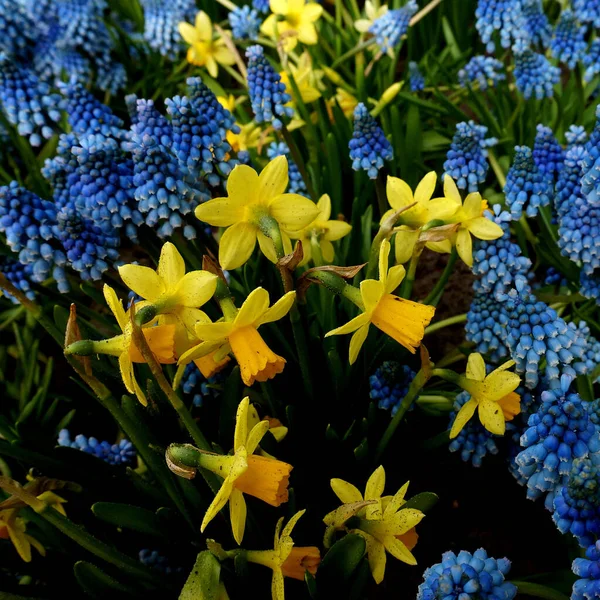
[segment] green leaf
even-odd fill
[[[226,444],[230,448],[234,432],[237,409],[242,398],[243,389],[239,367],[235,366],[226,380],[222,396],[219,425],[219,437],[222,443]]]
[[[96,517],[103,521],[114,525],[118,527],[133,530],[142,533],[159,537],[164,535],[159,519],[153,512],[143,508],[126,504],[107,502],[97,502],[92,506],[92,510]]]
[[[418,494],[407,501],[401,508],[412,508],[420,510],[423,512],[426,512],[432,508],[438,502],[439,498],[436,494],[429,492],[425,492]]]
[[[535,598],[541,598],[547,600],[569,600],[570,597],[552,588],[535,583],[520,581],[514,581],[513,584],[517,586],[518,590],[519,596],[525,596]]]
[[[350,579],[366,554],[366,543],[363,537],[357,534],[349,534],[335,543],[322,560],[316,575],[316,579],[319,599],[331,598],[332,596],[343,597],[343,592],[349,587]]]
[[[95,598],[105,599],[108,595],[112,598],[117,597],[129,597],[137,595],[133,589],[122,584],[112,577],[105,573],[99,568],[93,564],[83,561],[77,561],[74,566],[74,573],[78,583],[87,594]]]
[[[221,566],[219,561],[210,551],[206,550],[198,554],[196,561],[180,594],[179,600],[218,600],[220,596],[220,574]]]
[[[446,41],[447,46],[450,50],[451,55],[454,60],[459,60],[461,57],[461,52],[456,41],[456,39],[453,33],[452,28],[446,17],[442,17],[442,25],[444,37]]]
[[[305,573],[305,582],[307,586],[309,594],[312,599],[317,599],[317,588],[316,581],[313,575],[307,570]]]

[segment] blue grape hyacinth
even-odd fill
[[[258,12],[263,13],[268,13],[270,9],[269,2],[269,0],[252,0],[252,5]]]
[[[454,179],[458,188],[472,192],[478,191],[480,184],[484,183],[489,169],[487,158],[488,154],[487,148],[497,144],[497,138],[486,138],[488,130],[484,125],[477,125],[474,121],[458,123],[444,166],[444,171]]]
[[[280,76],[265,58],[263,47],[255,45],[250,47],[245,51],[248,59],[248,73],[247,77],[251,106],[257,123],[270,122],[276,130],[283,126],[281,118],[291,118],[294,113],[293,108],[285,105],[292,99],[286,91],[286,87]]]
[[[552,129],[538,123],[536,136],[533,149],[533,160],[540,171],[548,176],[550,180],[554,183],[557,176],[563,167],[565,158],[565,152],[554,136]]]
[[[229,13],[228,17],[234,39],[239,40],[255,40],[258,36],[260,27],[262,23],[262,19],[259,15],[259,11],[255,8],[246,5],[241,7],[237,7]]]
[[[392,361],[386,361],[369,377],[370,393],[370,398],[378,403],[379,409],[390,410],[393,417],[397,412],[401,402],[408,392],[410,385],[416,374],[409,366]]]
[[[558,488],[567,484],[575,459],[589,459],[594,466],[600,465],[600,435],[597,427],[591,420],[588,405],[582,401],[577,393],[568,392],[573,378],[564,374],[557,389],[542,391],[540,404],[537,411],[530,416],[527,429],[520,438],[523,449],[515,459],[520,473],[527,482],[527,497],[533,500],[546,495],[546,506],[552,510],[555,492]]]
[[[407,33],[410,21],[413,15],[417,12],[418,8],[416,0],[409,0],[402,8],[389,10],[380,17],[376,19],[369,29],[369,32],[373,35],[378,46],[381,52],[391,54],[402,38]]]
[[[513,219],[517,220],[522,216],[524,209],[528,217],[536,216],[540,207],[549,206],[553,194],[552,179],[546,176],[545,172],[536,163],[532,150],[527,146],[516,146],[514,159],[507,176],[504,191],[506,198],[506,203],[510,210]]]
[[[500,82],[506,80],[505,68],[502,62],[492,57],[484,56],[473,56],[465,66],[458,73],[458,78],[461,85],[465,86],[471,83],[477,83],[480,90],[485,91],[490,85],[494,87]]]
[[[595,600],[600,597],[600,540],[587,548],[585,558],[576,558],[573,562],[572,567],[573,573],[580,578],[574,583],[571,598],[571,600]]]
[[[472,553],[463,550],[456,554],[450,551],[443,554],[441,562],[434,565],[426,570],[423,576],[424,580],[418,589],[417,600],[511,600],[517,595],[517,587],[506,580],[506,576],[510,570],[511,564],[507,558],[495,559],[488,556],[486,551],[481,548]]]
[[[0,255],[0,272],[19,290],[24,293],[27,298],[31,300],[35,300],[35,293],[31,287],[33,268],[31,264],[24,265],[14,258],[10,256]],[[20,304],[19,301],[7,292],[3,291],[3,294],[15,304]]]
[[[552,40],[550,45],[552,56],[568,66],[571,69],[575,68],[576,64],[583,59],[587,46],[585,36],[587,28],[579,23],[575,14],[572,10],[566,9],[562,13],[556,26]]]
[[[495,440],[498,438],[484,428],[478,419],[471,419],[463,428],[455,438],[450,441],[449,448],[450,452],[460,452],[461,459],[465,462],[471,462],[474,467],[481,467],[483,457],[489,454],[496,455],[499,450]],[[449,429],[451,429],[457,414],[462,407],[472,396],[467,392],[462,392],[457,395],[454,403],[453,410],[450,414]]]
[[[585,155],[582,161],[582,172],[581,185],[582,193],[590,204],[600,205],[600,104],[596,109],[596,125],[585,146]]]
[[[354,110],[354,125],[353,136],[349,143],[350,157],[352,161],[352,167],[354,171],[365,170],[371,179],[375,179],[380,169],[384,166],[384,162],[393,159],[393,148],[375,119],[369,112],[363,103],[359,103]]]
[[[194,406],[199,407],[203,406],[204,400],[208,398],[212,399],[216,399],[220,397],[222,384],[224,383],[224,375],[220,372],[207,379],[202,374],[195,364],[191,362],[186,367],[181,383],[181,388],[184,394],[191,396]]]
[[[543,48],[547,48],[552,37],[552,27],[543,8],[542,0],[522,0],[522,12],[524,20],[525,29],[532,44],[540,44]]]
[[[179,22],[185,21],[189,22],[193,21],[197,11],[195,0],[140,0],[144,13],[144,38],[151,48],[167,58],[175,59],[182,46],[182,39],[178,29]]]
[[[418,63],[411,61],[409,63],[409,85],[412,92],[422,91],[425,87],[425,81],[424,77],[419,68]]]
[[[497,301],[494,296],[487,291],[477,291],[474,296],[470,306],[465,327],[465,339],[469,342],[474,343],[476,352],[490,356],[493,362],[499,362],[507,356],[508,352],[506,345],[506,331],[500,321],[500,315],[504,313],[504,305]]]
[[[476,27],[482,41],[486,46],[486,51],[492,54],[495,50],[495,44],[492,37],[496,31],[500,33],[500,43],[503,48],[508,48],[516,41],[523,38],[527,34],[524,23],[521,0],[478,0],[475,16],[476,20]]]
[[[577,18],[577,19],[583,23],[589,23],[598,29],[600,26],[600,0],[573,0],[572,5]]]
[[[599,470],[589,459],[575,459],[566,485],[558,489],[554,499],[554,511],[552,517],[554,522],[561,533],[570,533],[575,536],[582,547],[586,547],[594,543],[600,533],[600,501]]]
[[[584,75],[584,82],[589,83],[600,71],[600,39],[593,40],[583,58],[583,63],[586,68]]]
[[[72,441],[70,433],[67,429],[63,429],[59,432],[58,443],[59,446],[73,448],[95,456],[112,465],[129,465],[133,464],[136,458],[136,453],[135,449],[130,441],[126,439],[122,439],[116,444],[112,444],[106,441],[99,441],[93,437],[87,437],[81,434],[77,435]]]
[[[308,197],[308,194],[305,182],[296,164],[291,157],[289,148],[285,142],[272,142],[267,149],[267,157],[272,160],[278,156],[286,156],[288,162],[289,192],[299,194]]]
[[[537,100],[554,96],[554,85],[558,84],[560,80],[560,69],[552,65],[544,55],[535,52],[525,44],[516,44],[514,49],[515,61],[514,75],[517,88],[527,100],[534,96]]]

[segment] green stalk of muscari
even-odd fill
[[[317,201],[317,196],[311,179],[307,172],[305,162],[295,141],[291,133],[285,124],[283,123],[280,131],[285,142],[290,150],[293,159],[305,183],[309,194],[313,201]]]
[[[313,399],[314,395],[308,351],[308,346],[300,312],[296,303],[294,303],[289,314],[300,367],[302,375],[305,391],[309,399]],[[259,225],[261,232],[273,241],[277,256],[280,262],[285,257],[285,253],[281,231],[277,222],[273,217],[267,216],[263,216],[260,220]],[[285,293],[293,290],[293,279],[291,274],[285,266],[278,265]]]
[[[145,584],[164,589],[168,587],[164,584],[164,580],[134,559],[122,553],[116,549],[96,538],[80,526],[61,514],[48,503],[36,497],[10,478],[0,476],[0,487],[6,492],[22,501],[73,541],[99,558],[118,567],[123,572],[131,576],[142,580]]]

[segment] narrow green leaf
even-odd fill
[[[104,599],[110,595],[111,598],[128,596],[137,595],[133,589],[122,584],[93,564],[85,561],[77,561],[74,566],[74,573],[77,581],[84,591],[91,596],[95,598]]]
[[[92,510],[96,517],[105,522],[114,525],[118,527],[133,530],[142,533],[159,537],[164,535],[159,518],[151,511],[140,507],[124,504],[108,502],[97,502],[92,506]]]
[[[418,494],[410,499],[404,504],[402,508],[413,508],[421,511],[426,513],[438,502],[439,498],[436,494],[429,492],[424,492]]]
[[[179,600],[218,600],[220,596],[220,574],[221,566],[219,561],[210,551],[206,550],[198,554],[196,561],[180,594]]]

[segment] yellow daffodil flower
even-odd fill
[[[138,348],[133,344],[132,327],[129,316],[125,311],[113,288],[105,284],[103,290],[105,299],[123,333],[112,338],[98,341],[86,340],[75,342],[65,349],[66,354],[90,355],[95,354],[106,354],[118,357],[120,372],[127,391],[135,394],[140,402],[145,406],[147,402],[145,395],[136,380],[133,366],[133,362],[142,363],[146,362]],[[171,364],[176,362],[175,345],[175,325],[163,325],[154,327],[147,327],[142,330],[148,344],[157,361],[164,364]]]
[[[304,265],[311,260],[313,252],[313,247],[319,248],[323,258],[328,262],[332,262],[334,258],[334,248],[332,242],[341,239],[351,231],[351,225],[341,220],[331,220],[331,201],[329,195],[325,194],[318,200],[317,207],[320,212],[316,219],[301,231],[295,232],[289,234],[291,239],[297,239],[302,241],[304,255],[300,265]]]
[[[357,98],[343,88],[339,87],[336,90],[335,99],[344,114],[347,118],[352,118],[355,109],[358,104]]]
[[[385,486],[385,471],[381,465],[373,473],[367,482],[364,497],[354,485],[340,479],[331,479],[332,490],[344,505],[328,514],[323,520],[329,529],[346,528],[345,523],[350,517],[354,517],[352,528],[347,532],[361,535],[366,541],[368,562],[374,579],[378,585],[383,580],[386,566],[386,551],[399,560],[411,565],[416,565],[416,560],[410,551],[416,542],[416,536],[414,529],[425,515],[417,509],[403,508],[408,487],[408,482],[393,496],[382,496]]]
[[[32,559],[31,547],[35,548],[41,556],[45,556],[45,548],[39,541],[32,536],[26,533],[27,525],[27,521],[18,515],[20,511],[19,507],[0,510],[0,539],[9,539],[24,562],[30,562]],[[51,491],[47,491],[36,497],[46,503],[66,517],[66,513],[62,504],[66,502],[63,498]]]
[[[453,199],[441,198],[431,199],[436,186],[437,176],[435,172],[429,172],[421,181],[413,193],[409,185],[399,178],[388,176],[386,189],[388,202],[392,208],[382,216],[381,223],[385,221],[395,212],[414,204],[399,215],[397,222],[399,229],[396,234],[395,245],[396,262],[401,265],[410,259],[421,234],[421,227],[434,220],[445,221],[457,211],[457,207]]]
[[[232,114],[236,107],[236,100],[234,95],[230,94],[227,96],[217,96],[217,100],[223,108],[229,110]]]
[[[192,271],[186,274],[185,262],[173,243],[167,242],[162,247],[157,269],[156,271],[151,268],[132,264],[120,266],[118,270],[122,280],[133,292],[151,303],[157,313],[171,318],[161,320],[160,324],[180,324],[193,336],[195,325],[198,321],[209,321],[207,315],[198,308],[212,298],[217,284],[217,276],[204,270]],[[142,302],[135,307],[139,310]]]
[[[179,32],[186,43],[190,45],[187,55],[188,62],[197,66],[206,68],[211,77],[215,78],[218,74],[218,65],[232,65],[236,62],[234,56],[227,46],[222,38],[215,39],[212,22],[207,14],[203,11],[199,11],[196,16],[194,25],[183,21],[179,23]]]
[[[366,33],[377,19],[386,14],[388,10],[388,6],[385,4],[377,8],[371,0],[366,0],[365,5],[365,14],[366,18],[357,20],[354,23],[356,30],[362,33]]]
[[[302,100],[304,104],[312,103],[322,96],[319,90],[323,74],[320,70],[313,69],[311,58],[308,52],[304,52],[300,57],[297,67],[291,62],[288,63],[289,70],[294,79]],[[280,72],[281,80],[286,87],[286,92],[294,99],[294,91],[290,82],[290,78],[287,71]],[[294,104],[291,100],[289,104]]]
[[[283,441],[288,432],[288,428],[282,425],[282,424],[278,419],[265,417],[265,419],[269,424],[269,431],[273,436],[277,442]],[[250,404],[248,412],[248,429],[250,430],[261,421],[256,408]],[[270,457],[272,456],[268,454],[258,446],[258,453],[264,456]]]
[[[270,568],[273,572],[271,591],[273,600],[285,600],[284,585],[284,577],[289,577],[303,581],[307,570],[314,575],[320,561],[320,553],[318,547],[295,547],[291,536],[293,528],[306,511],[302,509],[293,516],[282,530],[284,518],[280,518],[277,524],[274,539],[274,546],[273,550],[247,551],[245,556],[248,561],[257,564]]]
[[[322,15],[323,7],[318,3],[305,0],[270,0],[270,6],[272,13],[261,26],[261,33],[275,40],[281,39],[283,49],[287,52],[293,51],[299,41],[307,45],[314,45],[318,43],[318,38],[315,24]]]
[[[381,246],[379,257],[379,280],[366,279],[360,283],[360,299],[354,302],[358,305],[362,304],[362,313],[344,325],[327,333],[325,337],[355,332],[350,343],[350,364],[354,363],[367,336],[371,323],[414,354],[423,337],[425,328],[430,322],[435,312],[435,308],[397,297],[390,293],[398,287],[405,275],[405,269],[400,264],[388,270],[388,259],[391,245],[385,239]]]
[[[313,201],[297,194],[285,193],[289,181],[288,174],[288,162],[284,155],[272,160],[259,175],[251,167],[244,165],[237,165],[230,174],[227,183],[228,196],[211,200],[199,205],[195,210],[195,214],[198,219],[214,226],[227,228],[220,239],[219,252],[219,260],[223,269],[234,269],[246,263],[254,250],[257,240],[262,251],[269,260],[277,263],[277,255],[273,241],[261,230],[269,227],[275,222],[282,230],[282,236],[290,249],[289,239],[285,232],[299,230],[311,223],[319,214],[319,210]]]
[[[254,453],[263,437],[269,429],[268,421],[262,420],[249,429],[248,425],[249,397],[244,397],[237,410],[234,437],[234,454],[227,456],[199,451],[199,466],[208,469],[224,479],[223,483],[205,514],[201,526],[201,533],[228,501],[233,535],[237,543],[241,544],[244,535],[246,516],[246,504],[243,494],[248,494],[276,507],[288,500],[288,484],[292,466],[276,459],[255,455]]]
[[[250,387],[255,381],[263,382],[282,372],[286,362],[284,358],[274,353],[267,345],[257,330],[261,325],[279,320],[289,312],[295,300],[295,291],[288,292],[269,308],[269,293],[260,286],[251,293],[231,320],[196,325],[196,335],[202,342],[182,355],[179,362],[184,364],[213,352],[218,348],[224,348],[233,353],[240,367],[242,380]]]
[[[268,143],[272,138],[268,135],[264,135],[259,125],[258,125],[253,122],[248,123],[243,125],[238,123],[240,130],[239,134],[229,130],[227,131],[226,138],[232,149],[236,153],[258,147],[262,144]]]
[[[450,439],[455,438],[471,418],[477,408],[481,423],[490,432],[497,435],[504,435],[507,421],[513,420],[514,416],[520,413],[520,397],[514,390],[520,385],[520,377],[516,374],[506,370],[516,364],[511,359],[486,376],[486,366],[480,353],[472,353],[469,357],[465,376],[459,377],[458,384],[471,395],[471,399],[466,402],[457,414],[450,433]]]

